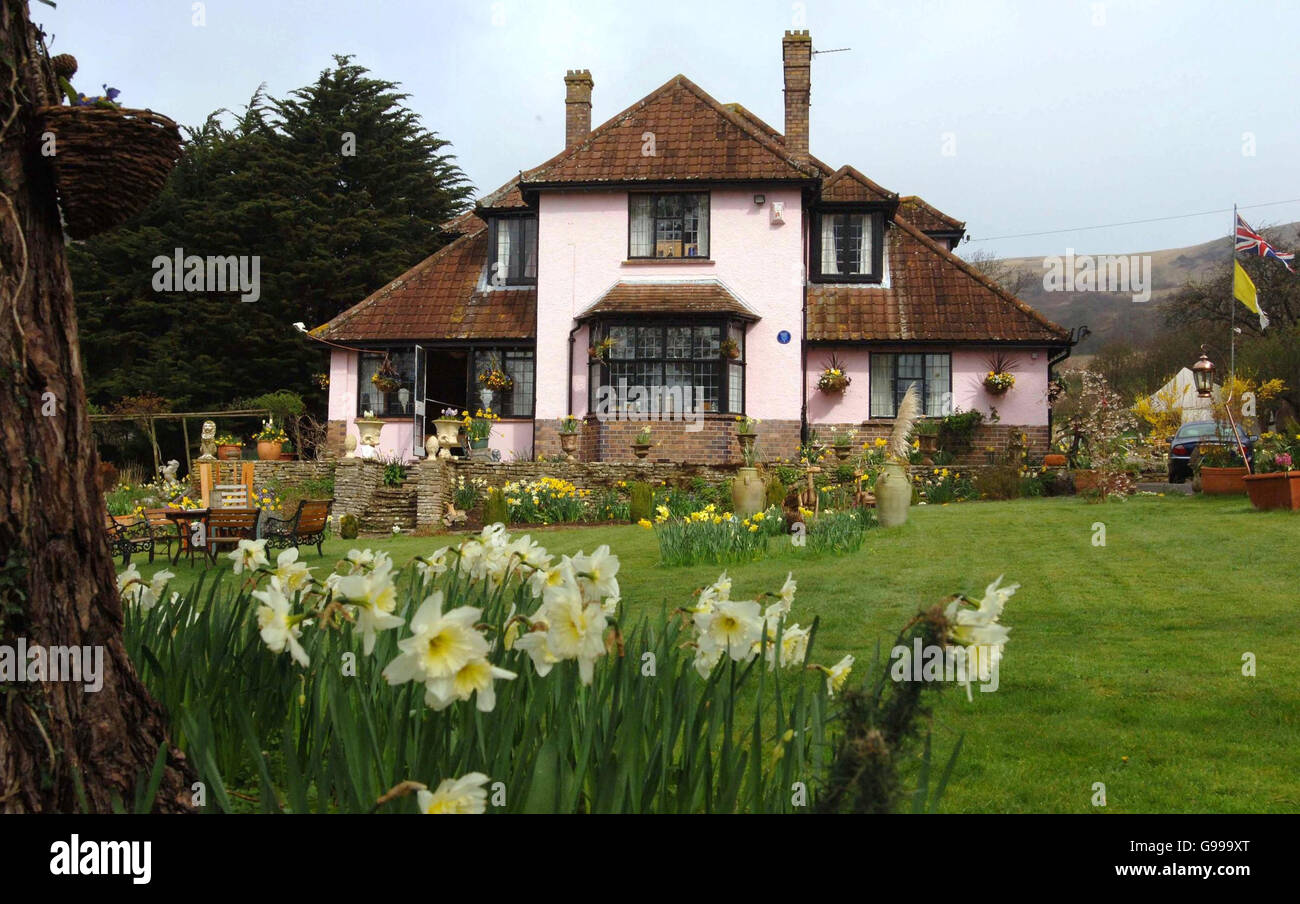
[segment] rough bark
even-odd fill
[[[148,777],[161,744],[168,743],[166,715],[143,687],[122,643],[123,620],[113,565],[103,530],[104,498],[93,477],[97,466],[79,360],[75,310],[55,192],[48,163],[39,153],[35,109],[57,97],[48,58],[23,0],[0,0],[0,644],[103,646],[105,683],[97,694],[71,682],[20,682],[0,684],[0,812],[80,811],[109,811],[116,797],[130,808],[137,781]],[[154,811],[188,811],[193,774],[180,752],[172,748]],[[41,414],[46,392],[52,393],[58,407],[53,417]]]

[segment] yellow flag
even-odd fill
[[[1233,297],[1242,302],[1246,307],[1259,316],[1261,329],[1265,329],[1269,322],[1267,315],[1261,309],[1258,303],[1256,287],[1238,261],[1234,260]]]

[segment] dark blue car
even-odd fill
[[[1193,475],[1192,462],[1198,450],[1208,446],[1221,446],[1236,447],[1231,425],[1212,421],[1184,423],[1170,441],[1168,479],[1170,483],[1181,483]],[[1247,460],[1253,462],[1253,447],[1256,439],[1238,426],[1237,431],[1246,452]]]

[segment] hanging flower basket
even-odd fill
[[[1003,371],[999,372],[989,371],[984,378],[983,385],[990,394],[997,395],[1003,395],[1015,385],[1015,378],[1013,374]]]
[[[146,207],[158,195],[181,155],[181,137],[175,121],[149,110],[113,109],[84,106],[51,106],[38,109],[37,134],[52,133],[54,137],[53,155],[49,157],[69,236],[82,240],[116,227]]]

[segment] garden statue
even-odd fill
[[[212,462],[217,460],[216,455],[217,448],[216,437],[216,426],[213,420],[205,420],[202,425],[200,443],[200,455],[197,460],[203,462]]]
[[[446,513],[443,519],[444,523],[448,528],[452,528],[459,524],[464,524],[467,520],[467,512],[463,510],[457,510],[452,502],[446,502]]]
[[[348,434],[345,439],[345,453],[344,458],[356,458],[357,440],[356,436]]]
[[[177,482],[177,474],[180,463],[176,460],[169,460],[166,465],[159,468],[159,472],[161,479],[164,484],[173,483]]]
[[[426,438],[425,445],[426,457],[431,460],[439,456],[439,441],[436,435],[430,435]]]

